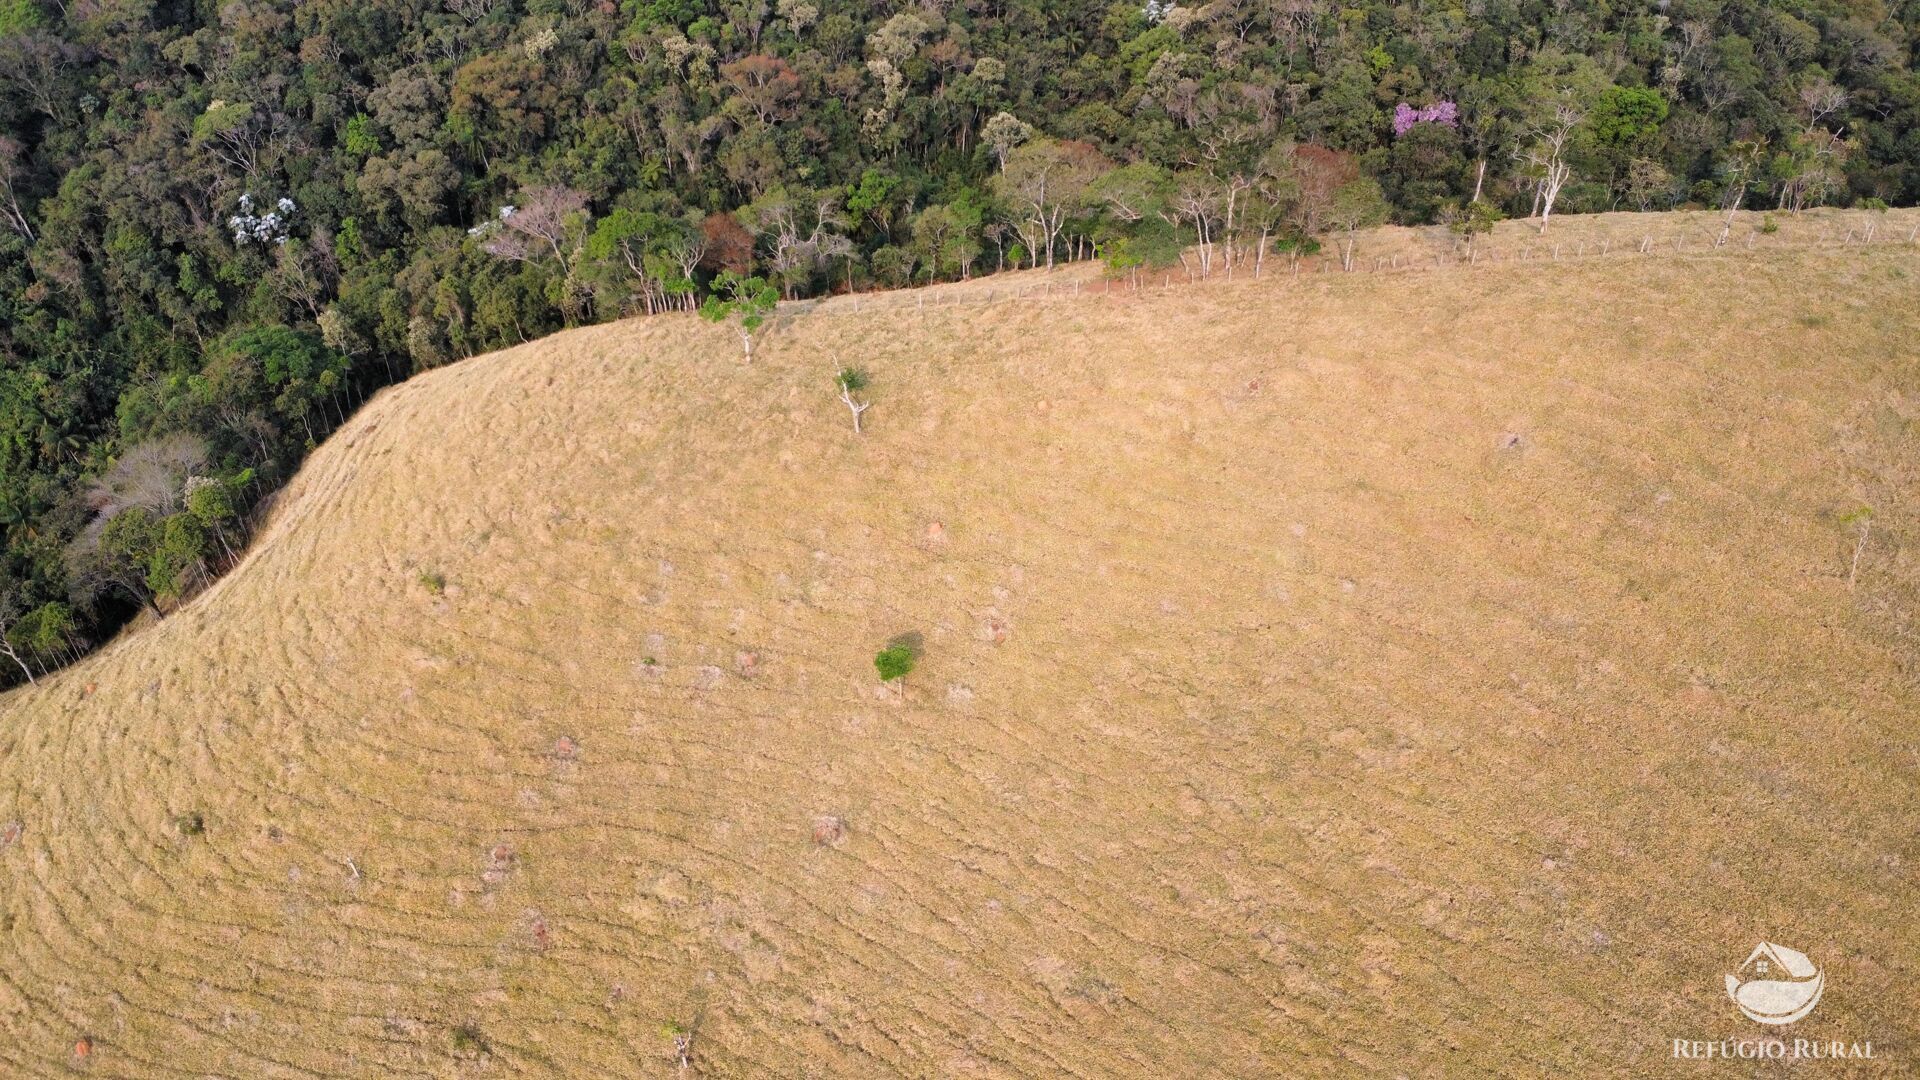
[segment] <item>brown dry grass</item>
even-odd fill
[[[247,564],[178,614],[0,706],[0,820],[24,826],[0,855],[0,1074],[123,1076],[674,1076],[674,1022],[700,1075],[1558,1075],[1661,1070],[1673,1038],[1753,1037],[1719,983],[1761,937],[1804,949],[1827,968],[1831,988],[1795,1036],[1866,1039],[1911,1069],[1920,1027],[1916,749],[1920,491],[1920,251],[1886,247],[1329,276],[1171,292],[784,317],[748,369],[728,332],[679,317],[586,329],[435,372],[381,396],[312,458]],[[911,630],[927,648],[902,697],[877,687],[873,651]],[[868,436],[854,438],[829,381],[848,362],[874,375]],[[1866,504],[1875,524],[1851,589],[1852,511]]]

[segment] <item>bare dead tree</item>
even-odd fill
[[[444,6],[447,11],[460,17],[470,26],[485,18],[496,7],[497,0],[444,0]]]
[[[32,670],[28,666],[9,635],[15,624],[24,612],[24,590],[20,582],[9,577],[0,586],[0,652],[15,662],[31,685],[37,681]]]
[[[0,86],[12,87],[38,111],[57,122],[64,122],[71,104],[71,97],[62,77],[87,57],[84,49],[52,34],[37,29],[0,36]]]
[[[1859,565],[1870,535],[1872,516],[1871,510],[1864,508],[1848,517],[1858,523],[1859,529],[1848,576],[1848,587],[1851,592],[1856,584]]]
[[[22,145],[10,136],[0,134],[0,217],[31,244],[36,238],[29,219],[25,213],[17,187],[17,180],[22,171],[21,165]]]
[[[1541,234],[1546,231],[1558,195],[1573,173],[1568,154],[1574,132],[1585,119],[1585,112],[1570,102],[1562,102],[1554,107],[1552,112],[1531,128],[1532,143],[1520,152],[1521,159],[1528,169],[1536,186]]]
[[[208,459],[207,445],[199,438],[186,434],[172,434],[140,443],[130,448],[87,489],[87,502],[99,518],[110,518],[125,509],[139,507],[161,516],[179,511],[187,478],[205,470]]]
[[[1827,117],[1846,107],[1849,97],[1847,91],[1822,78],[1802,87],[1798,96],[1806,116],[1806,132],[1813,133]]]
[[[520,202],[500,210],[497,232],[482,246],[489,254],[516,261],[537,261],[551,256],[559,262],[563,275],[571,273],[570,250],[576,240],[571,217],[587,207],[588,199],[584,193],[564,186],[548,185],[524,192]]]
[[[862,433],[862,415],[871,405],[871,401],[859,401],[854,395],[866,389],[868,385],[868,378],[864,371],[857,368],[848,367],[842,369],[836,377],[836,385],[842,402],[847,406],[851,413],[853,429],[856,434]]]
[[[1740,141],[1733,144],[1721,165],[1726,181],[1721,203],[1725,216],[1715,246],[1722,246],[1726,243],[1733,221],[1741,206],[1752,178],[1764,158],[1765,142]]]

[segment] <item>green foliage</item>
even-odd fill
[[[209,536],[205,527],[191,513],[176,513],[160,519],[152,536],[152,545],[148,558],[148,586],[155,596],[163,600],[174,600],[184,596],[197,583],[197,575],[203,570],[203,562],[208,553]]]
[[[435,596],[443,595],[447,584],[444,575],[437,571],[421,571],[418,577],[419,583],[431,594]]]
[[[1348,231],[1373,227],[1386,221],[1391,211],[1378,182],[1367,176],[1343,185],[1335,191],[1330,212],[1330,219],[1338,228]]]
[[[1652,138],[1669,115],[1670,107],[1666,99],[1656,91],[1640,87],[1615,86],[1606,90],[1596,103],[1589,118],[1594,137],[1603,145],[1611,147],[1632,147]]]
[[[235,488],[227,482],[204,478],[195,478],[205,482],[199,483],[189,482],[184,499],[187,512],[203,526],[210,529],[219,527],[237,517]]]
[[[470,1057],[481,1056],[490,1052],[490,1045],[479,1027],[471,1023],[464,1023],[454,1027],[450,1033],[450,1047],[457,1056]]]
[[[1505,218],[1505,214],[1494,203],[1482,201],[1473,203],[1451,215],[1448,225],[1451,231],[1472,241],[1475,236],[1490,234],[1497,223]]]
[[[0,0],[0,37],[23,33],[43,25],[44,17],[36,0]]]
[[[160,524],[151,510],[143,507],[132,507],[117,514],[106,523],[100,537],[100,549],[110,556],[140,566],[148,565],[160,542]]]
[[[913,670],[917,663],[917,659],[912,649],[905,645],[892,645],[879,651],[874,658],[875,668],[883,682],[890,682],[903,678]]]
[[[869,384],[869,379],[864,371],[854,367],[845,367],[836,376],[836,387],[846,393],[854,393],[866,389]]]
[[[205,822],[204,815],[198,811],[192,811],[177,816],[174,822],[176,829],[182,836],[195,837],[205,834]]]
[[[253,118],[254,108],[250,103],[243,101],[228,102],[215,100],[193,123],[192,136],[196,142],[204,143],[231,134],[237,135]]]
[[[849,188],[846,203],[847,212],[863,217],[871,217],[884,222],[901,182],[897,175],[874,168],[868,168],[863,171],[858,182]]]
[[[713,291],[699,309],[701,317],[712,322],[731,321],[736,325],[751,357],[751,334],[764,323],[766,316],[774,311],[778,302],[778,291],[763,278],[738,274],[729,270],[716,275],[712,285]]]
[[[356,157],[364,158],[380,152],[381,146],[371,118],[362,112],[350,118],[345,126],[342,143],[345,152]]]

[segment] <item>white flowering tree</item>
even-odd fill
[[[250,192],[239,197],[237,212],[227,220],[236,245],[260,244],[285,245],[291,237],[292,220],[297,210],[294,200],[284,196],[275,201],[270,209],[256,211],[255,199]]]

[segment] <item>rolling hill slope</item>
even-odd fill
[[[1763,939],[1806,952],[1827,974],[1825,1000],[1787,1035],[1875,1042],[1879,1068],[1920,1061],[1920,759],[1914,750],[1920,635],[1920,251],[1892,249],[1610,260],[1242,283],[1161,293],[856,311],[842,299],[781,319],[746,367],[726,330],[678,318],[588,328],[436,371],[380,396],[310,460],[245,565],[180,612],[0,708],[0,903],[0,1074],[28,1076],[674,1076],[674,1024],[686,1030],[696,1075],[1527,1075],[1644,1072],[1671,1066],[1672,1040],[1769,1035],[1733,1010],[1721,981]],[[874,377],[867,435],[855,438],[829,381],[847,363]],[[901,692],[878,684],[873,652],[909,632],[925,651]]]

